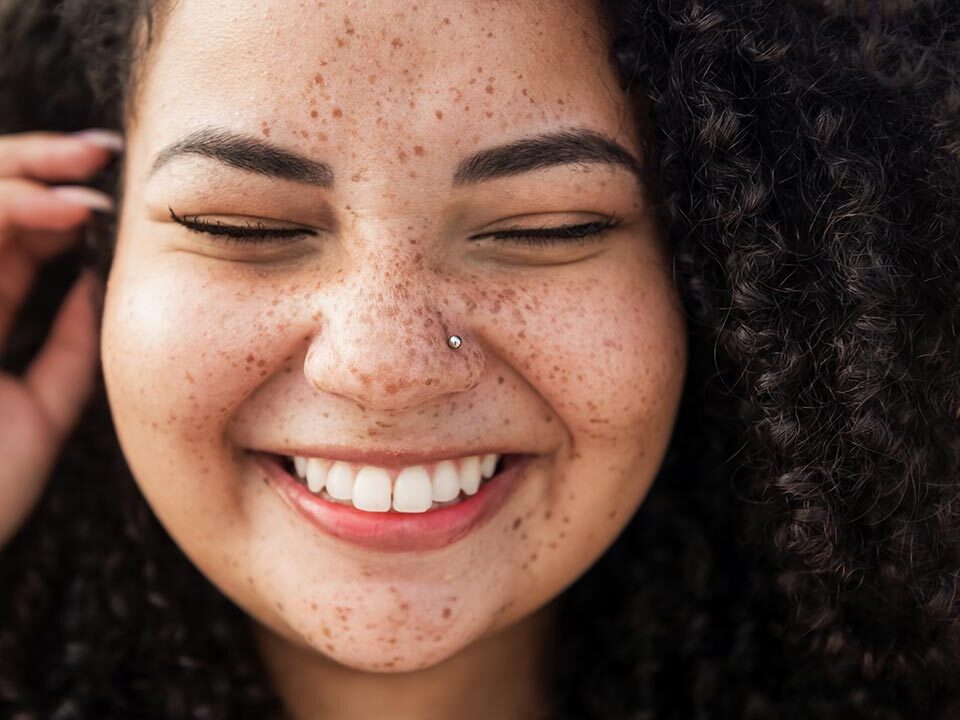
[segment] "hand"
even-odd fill
[[[101,282],[86,270],[71,288],[58,311],[48,336],[22,377],[0,373],[0,549],[15,534],[39,500],[63,444],[77,422],[93,388],[99,346],[97,310],[92,299]],[[1,353],[16,315],[29,291],[41,264],[78,242],[82,225],[95,210],[112,211],[111,197],[82,185],[47,186],[44,181],[73,182],[86,179],[105,164],[122,143],[118,134],[98,130],[70,135],[45,132],[0,135],[0,349]]]

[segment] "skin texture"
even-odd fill
[[[450,180],[458,161],[477,150],[546,131],[585,126],[613,138],[642,160],[631,111],[606,58],[606,39],[589,3],[419,3],[399,9],[388,3],[258,1],[226,4],[195,0],[174,6],[154,47],[135,104],[136,122],[128,128],[124,191],[117,250],[106,291],[101,348],[108,395],[122,449],[145,498],[183,551],[211,581],[250,615],[268,667],[293,717],[464,717],[465,698],[498,717],[526,717],[538,705],[537,670],[549,632],[549,604],[609,547],[643,500],[663,459],[679,404],[686,368],[686,333],[667,253],[637,179],[625,170],[597,165],[567,165],[454,189]],[[427,553],[387,554],[363,550],[318,533],[284,504],[243,450],[318,444],[380,449],[497,448],[539,456],[499,515],[450,547]],[[270,179],[198,157],[176,159],[148,178],[155,153],[200,126],[249,133],[331,165],[337,177],[333,190]],[[467,241],[481,231],[589,222],[615,214],[623,224],[591,242],[540,248],[503,240]],[[317,235],[265,246],[231,246],[173,223],[168,207],[182,217],[314,229]],[[464,348],[452,353],[443,342],[451,331],[464,337]]]

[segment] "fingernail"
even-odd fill
[[[116,152],[121,152],[124,147],[124,140],[122,135],[118,132],[106,129],[95,128],[72,133],[72,136],[83,140],[91,144]]]
[[[93,188],[82,186],[63,185],[50,188],[50,191],[60,198],[73,203],[79,204],[92,209],[111,213],[114,209],[114,201],[109,195]]]

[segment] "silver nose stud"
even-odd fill
[[[456,335],[451,335],[447,340],[448,346],[452,349],[459,349],[462,344],[462,340],[460,336]]]

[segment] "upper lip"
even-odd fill
[[[518,453],[506,451],[503,447],[473,448],[448,448],[425,451],[360,449],[340,446],[320,446],[308,447],[299,446],[280,448],[267,448],[259,451],[284,456],[316,457],[334,461],[341,461],[364,465],[369,465],[386,468],[397,468],[434,463],[440,461],[478,455],[497,454],[501,456]]]

